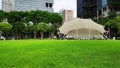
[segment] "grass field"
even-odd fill
[[[0,41],[0,68],[120,68],[120,41],[100,41],[70,41],[62,40],[64,41],[50,40],[52,41],[48,40],[43,41],[39,40],[22,40],[18,41]]]

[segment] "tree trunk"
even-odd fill
[[[49,32],[49,39],[51,39],[51,32]]]
[[[28,35],[26,33],[25,38],[26,39],[28,39]]]
[[[54,32],[56,31],[52,31],[51,34],[51,39],[54,39]]]
[[[16,38],[18,41],[19,38],[18,33],[16,33]]]
[[[34,32],[34,39],[38,38],[36,37],[37,33],[37,25],[35,23],[34,29],[35,27]]]
[[[41,40],[43,40],[44,34],[43,32],[40,32],[41,36]]]
[[[18,32],[16,30],[16,38],[18,41],[19,36],[18,38]]]
[[[22,39],[21,34],[20,32],[19,35],[19,39]]]
[[[35,29],[34,32],[34,39],[38,38],[36,36],[37,33]]]

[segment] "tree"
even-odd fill
[[[62,17],[59,13],[50,13],[49,20],[49,21],[52,25],[50,29],[51,29],[51,39],[55,38],[54,37],[54,34],[57,29],[62,25],[62,20],[63,22]]]
[[[6,18],[7,16],[7,21],[13,26],[12,29],[14,33],[14,37],[15,35],[17,39],[20,38],[21,38],[21,36],[24,30],[25,33],[26,28],[25,30],[26,27],[24,23],[22,22],[25,22],[27,13],[22,11],[11,11],[5,14],[7,15]]]
[[[2,22],[5,18],[5,12],[2,10],[0,10],[0,22]]]
[[[43,16],[47,13],[46,12],[38,10],[34,11],[32,11],[28,12],[28,16],[27,14],[26,19],[29,21],[27,22],[32,21],[33,22],[34,28],[34,38],[36,38],[37,32],[37,27],[38,23],[43,21],[45,17]]]
[[[117,16],[117,12],[113,10],[112,10],[108,12],[109,18],[112,18]]]
[[[7,19],[9,23],[13,24],[17,22],[23,22],[24,19],[26,15],[25,12],[19,11],[10,11],[8,14]]]
[[[14,23],[12,28],[15,33],[14,35],[16,36],[16,39],[21,39],[21,35],[24,34],[25,30],[26,32],[26,25],[24,23],[20,22],[15,22],[17,23]]]
[[[110,29],[111,37],[116,37],[117,35],[118,33],[119,35],[119,31],[120,27],[119,29],[120,25],[120,16],[116,16],[118,17],[113,18],[106,23],[106,27],[107,25]]]
[[[35,11],[24,11],[26,12],[22,11],[14,11],[6,12],[4,13],[3,11],[4,15],[3,18],[2,17],[1,16],[2,20],[1,18],[1,22],[3,19],[4,18],[5,20],[6,18],[6,22],[7,21],[13,26],[12,29],[14,30],[12,30],[16,36],[17,39],[22,37],[19,36],[21,35],[29,35],[26,33],[34,34],[34,38],[36,38],[37,34],[37,26],[39,22],[46,22],[47,24],[50,23],[53,25],[50,27],[51,34],[51,38],[53,38],[55,32],[59,27],[60,26],[62,21],[62,16],[61,18],[60,14],[56,13],[52,13],[47,11],[43,11],[37,10]],[[33,26],[29,26],[28,23],[29,22],[31,21],[33,24]],[[31,31],[29,31],[30,28]],[[33,32],[33,33],[30,32],[34,31]]]
[[[28,16],[27,14],[26,19],[29,21],[27,22],[32,21],[33,22],[34,28],[34,38],[36,38],[37,30],[37,26],[39,22],[53,23],[57,21],[57,23],[59,19],[57,19],[59,15],[58,13],[52,13],[47,11],[43,11],[37,10],[36,11],[32,11],[28,12]],[[54,16],[53,17],[53,15],[54,15]],[[60,18],[61,20],[61,17]],[[56,19],[55,20],[55,18],[56,18]]]
[[[32,38],[33,33],[34,29],[34,25],[30,24],[27,24],[26,33],[26,35],[27,33],[26,38]]]
[[[44,32],[47,32],[49,26],[47,26],[49,25],[44,22],[40,22],[37,27],[40,32],[41,38],[42,40],[44,36]]]
[[[107,18],[100,17],[96,22],[99,24],[104,25],[106,24],[106,21],[107,23],[109,19]]]
[[[1,23],[0,24],[0,31],[2,31],[4,36],[7,38],[8,38],[8,35],[12,33],[10,33],[11,31],[12,26],[8,23],[7,22],[3,22]]]

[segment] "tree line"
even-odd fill
[[[2,33],[2,35],[8,39],[14,38],[17,39],[29,39],[33,38],[35,39],[39,37],[41,37],[42,40],[44,37],[48,37],[52,39],[54,38],[54,34],[55,36],[58,30],[59,32],[58,28],[62,25],[62,18],[60,14],[59,13],[55,13],[51,12],[38,10],[34,11],[15,11],[5,12],[1,10],[0,11],[0,30]]]
[[[120,37],[120,14],[116,14],[116,12],[114,11],[110,11],[108,14],[109,16],[105,18],[100,17],[96,22],[105,26],[105,30],[109,31],[110,33],[110,38],[116,37]]]

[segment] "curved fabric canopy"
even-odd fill
[[[73,18],[73,19],[67,22],[63,22],[65,23],[59,28],[60,32],[61,33],[66,35],[67,33],[69,36],[73,36],[82,37],[80,36],[84,37],[82,36],[87,37],[90,35],[94,36],[99,35],[101,35],[99,34],[105,32],[104,27],[101,25],[96,23],[90,19],[83,19],[77,18]]]

